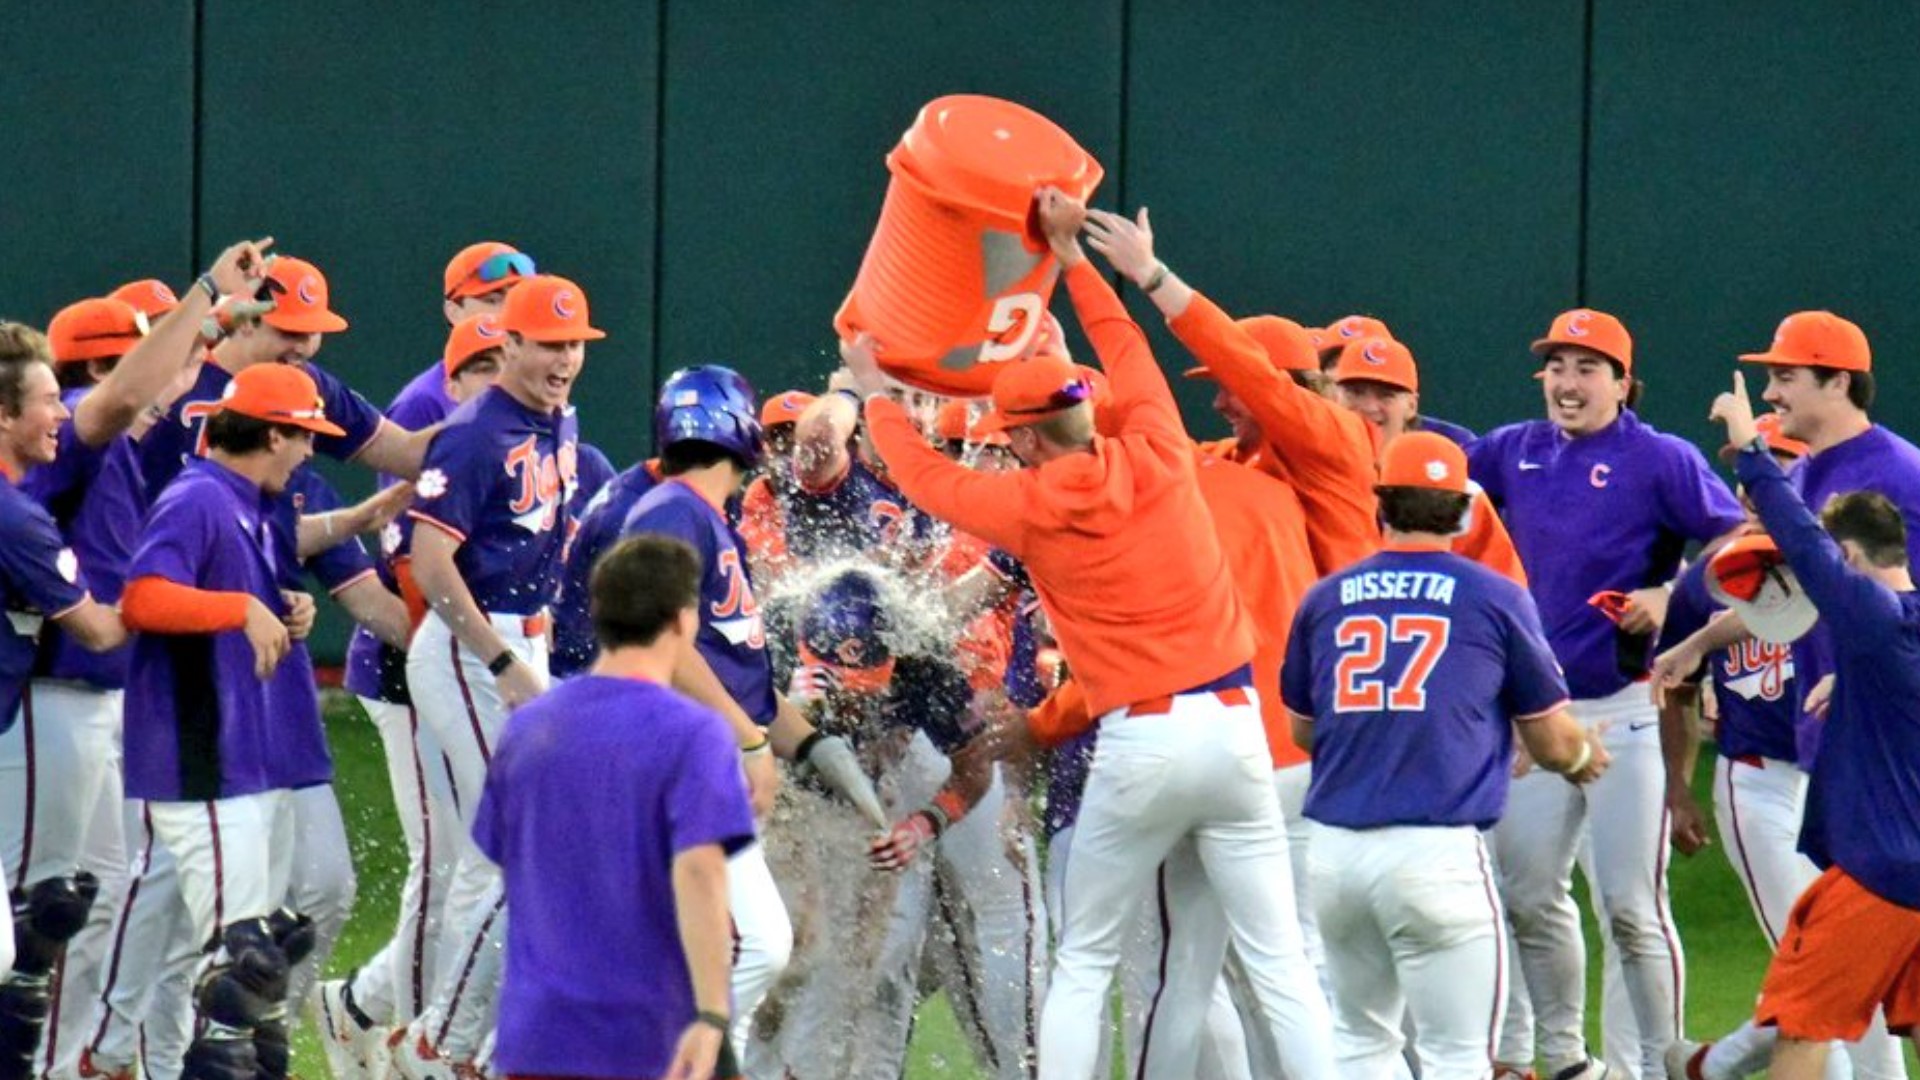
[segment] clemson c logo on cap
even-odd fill
[[[1592,312],[1587,310],[1579,310],[1569,314],[1566,326],[1566,333],[1572,337],[1583,337],[1589,334],[1588,324],[1592,317]]]
[[[1356,320],[1350,317],[1337,324],[1336,331],[1341,337],[1350,339],[1360,336],[1360,329]]]
[[[318,292],[319,284],[317,276],[309,274],[302,277],[297,286],[296,293],[300,300],[309,305],[319,304]]]
[[[1377,355],[1375,351],[1381,343],[1376,340],[1368,342],[1363,348],[1362,359],[1369,364],[1376,366],[1385,366],[1388,361],[1386,357]]]
[[[577,311],[574,303],[576,298],[573,290],[564,288],[555,292],[551,304],[553,312],[561,319],[570,320],[576,317]]]
[[[495,316],[491,315],[484,315],[475,323],[474,331],[477,336],[488,339],[502,338],[506,336],[505,331],[501,329]]]

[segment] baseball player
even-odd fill
[[[423,726],[434,735],[449,765],[453,796],[465,824],[472,821],[494,745],[507,712],[540,694],[548,684],[548,612],[557,592],[576,481],[578,433],[569,393],[585,362],[585,344],[606,335],[591,325],[587,299],[580,287],[565,278],[540,274],[515,285],[499,315],[499,325],[507,334],[499,379],[460,409],[433,440],[412,511],[412,573],[430,608],[408,648],[408,689]],[[410,1076],[439,1075],[470,1064],[490,1026],[491,995],[497,988],[502,905],[497,869],[464,838],[445,910],[437,985],[430,1004],[393,1048],[395,1063]]]
[[[1920,1020],[1920,888],[1911,869],[1920,863],[1920,758],[1911,728],[1920,685],[1915,679],[1920,612],[1908,563],[1911,542],[1899,507],[1878,492],[1847,493],[1829,499],[1818,521],[1772,458],[1757,431],[1742,375],[1735,373],[1732,391],[1716,398],[1712,414],[1727,425],[1729,442],[1740,447],[1736,472],[1801,589],[1823,616],[1833,668],[1821,746],[1808,786],[1800,847],[1824,873],[1796,902],[1762,989],[1755,1020],[1780,1029],[1768,1076],[1793,1080],[1821,1077],[1832,1039],[1859,1039],[1879,1006],[1890,1029],[1910,1031]],[[1833,359],[1835,352],[1811,350],[1795,328],[1760,357]]]
[[[936,971],[960,1028],[989,1076],[1030,1077],[1044,946],[1037,853],[1017,799],[1011,799],[991,760],[965,749],[999,694],[976,695],[960,665],[942,655],[951,645],[935,626],[915,624],[906,581],[866,566],[835,571],[798,603],[799,664],[792,670],[790,698],[821,729],[856,738],[883,787],[895,826],[878,840],[858,812],[812,788],[793,785],[782,795],[782,827],[769,838],[769,858],[797,919],[793,964],[764,1009],[747,1060],[749,1076],[893,1078],[901,1074],[916,1002],[933,988],[922,982],[923,966]],[[874,867],[899,872],[888,877],[848,876],[844,853],[870,846]],[[877,924],[876,934],[852,945],[833,930],[859,924]]]
[[[396,809],[409,855],[395,933],[375,956],[345,978],[321,983],[317,1013],[336,1080],[365,1077],[384,1059],[386,1035],[422,1012],[438,974],[437,953],[448,884],[461,842],[448,768],[434,735],[421,724],[407,689],[405,646],[395,648],[359,626],[349,644],[345,683],[380,732]],[[486,390],[499,377],[506,334],[494,312],[463,316],[450,330],[435,384],[416,381],[403,390],[388,409],[388,419],[410,428],[422,428],[442,422],[441,400],[464,404]],[[400,520],[382,533],[382,582],[405,592],[402,577],[410,584],[410,521]]]
[[[5,771],[10,782],[26,769],[25,755],[15,756],[16,731],[33,722],[33,703],[28,684],[44,623],[53,621],[81,646],[102,653],[122,645],[126,635],[114,611],[91,598],[76,558],[46,510],[14,486],[29,468],[56,461],[60,428],[70,415],[62,400],[45,337],[17,323],[0,323],[0,531],[0,600],[4,600],[9,625],[0,636],[0,711],[7,721]],[[96,879],[77,868],[78,846],[69,850],[71,861],[35,873],[9,872],[9,923],[0,946],[8,971],[0,985],[0,1074],[20,1080],[30,1075],[48,1005],[48,978],[66,942],[82,928],[97,887]],[[9,843],[0,868],[30,865],[35,857],[26,845],[35,830],[8,812]],[[31,813],[31,801],[14,803]]]
[[[737,1075],[725,1040],[731,1024],[728,993],[727,856],[754,843],[754,823],[734,743],[722,718],[666,687],[698,632],[701,564],[687,545],[655,536],[621,541],[595,566],[592,609],[603,648],[591,674],[569,681],[507,721],[476,816],[475,843],[501,867],[514,919],[507,934],[496,1067],[513,1076],[700,1077]]]
[[[506,244],[495,241],[484,241],[465,246],[450,259],[443,273],[443,314],[450,327],[476,314],[498,314],[507,293],[515,284],[538,273],[533,258]],[[445,359],[426,365],[397,395],[388,411],[392,422],[410,430],[422,430],[449,417],[463,399],[456,397],[446,381]]]
[[[702,556],[701,623],[695,650],[683,656],[674,686],[726,717],[740,743],[757,813],[764,816],[771,808],[775,785],[773,756],[809,765],[879,828],[887,824],[878,798],[845,739],[821,734],[775,689],[762,616],[744,543],[721,509],[738,492],[763,447],[751,386],[734,371],[716,365],[678,370],[663,383],[654,418],[662,481],[633,504],[621,527],[622,535],[660,534],[686,541]],[[758,1005],[788,964],[793,942],[788,916],[759,844],[737,851],[729,858],[729,901],[738,941],[733,973],[734,1043],[745,1046]]]
[[[860,428],[861,410],[852,391],[838,390],[820,396],[804,411],[796,427],[796,449],[791,461],[795,482],[785,505],[789,552],[798,560],[811,562],[884,550],[910,563],[919,563],[931,552],[938,530],[934,521],[916,509],[884,475],[884,467],[867,449],[867,435]]]
[[[1551,1076],[1598,1077],[1603,1066],[1589,1060],[1583,1037],[1585,952],[1570,888],[1572,865],[1583,828],[1592,842],[1596,912],[1611,927],[1640,1040],[1640,1048],[1608,1047],[1609,1059],[1630,1075],[1659,1076],[1668,1045],[1680,1035],[1685,968],[1665,886],[1669,830],[1657,715],[1644,686],[1654,633],[1684,546],[1715,540],[1744,522],[1738,503],[1692,445],[1644,425],[1629,407],[1634,390],[1632,339],[1617,319],[1602,312],[1577,308],[1555,318],[1547,335],[1534,345],[1548,418],[1498,428],[1467,449],[1472,475],[1501,510],[1520,554],[1548,637],[1566,674],[1576,718],[1603,734],[1614,765],[1600,782],[1576,789],[1542,774],[1517,779],[1495,837],[1500,877],[1535,1018],[1537,1049]],[[1502,1066],[1522,1074],[1533,1056],[1514,1035],[1501,1052]],[[1625,595],[1626,616],[1618,626],[1592,601],[1609,592]]]
[[[1606,750],[1567,712],[1568,695],[1531,601],[1520,586],[1450,551],[1470,503],[1465,455],[1441,435],[1417,432],[1398,436],[1385,449],[1378,492],[1387,541],[1385,550],[1315,585],[1299,609],[1289,642],[1282,687],[1298,741],[1314,750],[1315,768],[1305,812],[1315,824],[1311,858],[1314,896],[1323,932],[1340,946],[1329,952],[1341,1076],[1385,1080],[1400,1066],[1402,1010],[1411,1014],[1423,1080],[1484,1080],[1491,1071],[1505,997],[1505,922],[1482,833],[1501,817],[1516,727],[1536,762],[1581,784],[1596,779],[1607,767]]]
[[[312,599],[284,589],[280,562],[291,545],[275,505],[295,470],[312,455],[314,435],[341,437],[343,430],[327,421],[317,385],[305,372],[291,365],[263,364],[244,370],[206,424],[208,458],[189,465],[155,502],[130,567],[122,605],[129,627],[138,631],[130,664],[126,729],[127,794],[145,800],[157,836],[177,863],[180,892],[191,920],[191,939],[214,950],[202,977],[194,1042],[187,1049],[182,1076],[192,1078],[251,1073],[284,1078],[287,1064],[286,995],[290,970],[314,947],[312,922],[286,908],[295,857],[293,789],[309,782],[310,745],[323,747],[309,670],[283,664],[292,636],[304,637],[313,620]]]
[[[1436,432],[1465,448],[1478,437],[1473,431],[1458,424],[1420,414],[1417,370],[1399,369],[1384,378],[1377,367],[1361,367],[1347,362],[1346,346],[1367,338],[1394,339],[1382,322],[1363,316],[1350,316],[1329,326],[1315,343],[1333,392],[1331,396],[1340,404],[1362,414],[1387,437],[1407,431],[1423,430]]]
[[[785,505],[792,495],[794,479],[792,460],[796,445],[798,420],[816,397],[796,389],[766,398],[761,407],[760,419],[766,445],[766,461],[759,474],[750,481],[742,497],[739,528],[748,543],[756,578],[766,587],[789,565]]]
[[[1185,837],[1195,837],[1210,882],[1221,898],[1288,1074],[1303,1079],[1333,1075],[1326,1006],[1304,956],[1293,904],[1283,822],[1270,788],[1270,758],[1250,689],[1254,639],[1196,487],[1192,446],[1143,336],[1079,247],[1085,209],[1053,188],[1039,195],[1039,220],[1066,274],[1076,311],[1105,361],[1122,435],[1094,435],[1090,386],[1067,361],[1045,356],[1008,366],[994,382],[994,409],[982,426],[1004,430],[1026,469],[1000,475],[968,471],[930,448],[899,405],[883,395],[879,369],[863,361],[858,371],[873,442],[890,473],[913,504],[1021,558],[1101,726],[1066,879],[1064,929],[1042,1017],[1039,1064],[1042,1077],[1091,1077],[1099,1050],[1099,1017],[1133,905],[1166,855]],[[1150,578],[1164,588],[1139,589]]]

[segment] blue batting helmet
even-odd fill
[[[885,637],[891,626],[879,583],[869,572],[850,568],[831,577],[809,602],[801,620],[800,641],[804,651],[820,662],[843,668],[862,669],[879,668],[893,658]]]
[[[754,391],[746,379],[733,369],[717,365],[703,365],[680,369],[669,376],[662,386],[655,413],[656,449],[662,451],[676,443],[695,440],[715,444],[737,456],[749,468],[758,463],[762,453],[762,432]]]

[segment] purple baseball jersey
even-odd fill
[[[1839,546],[1828,536],[1770,455],[1745,451],[1738,455],[1736,470],[1769,532],[1786,557],[1803,589],[1828,622],[1835,685],[1819,751],[1812,765],[1798,848],[1822,868],[1837,865],[1876,895],[1907,908],[1920,909],[1920,763],[1920,593],[1895,591],[1848,567]]]
[[[623,524],[621,536],[651,533],[675,537],[690,544],[701,557],[700,630],[695,644],[721,683],[750,718],[763,726],[774,719],[776,702],[762,616],[754,593],[745,543],[723,513],[685,483],[669,478],[645,494],[633,507]]]
[[[1297,610],[1282,672],[1282,696],[1289,710],[1314,720],[1313,767],[1304,813],[1316,821],[1353,830],[1398,825],[1491,827],[1504,812],[1512,752],[1512,721],[1544,716],[1569,698],[1531,600],[1520,585],[1451,552],[1388,549],[1315,584]]]
[[[30,470],[19,488],[47,508],[79,562],[93,597],[105,605],[117,603],[123,587],[125,570],[149,502],[139,468],[137,444],[128,436],[118,436],[103,447],[91,447],[79,438],[71,418],[61,425],[56,460]],[[36,677],[80,681],[102,689],[123,688],[129,652],[127,646],[104,653],[88,652],[55,625],[46,625]],[[75,410],[88,390],[75,389],[62,396],[68,410]]]
[[[89,597],[77,558],[67,546],[53,518],[43,506],[19,490],[4,474],[0,474],[0,604],[4,605],[7,624],[0,632],[0,733],[11,728],[25,686],[32,674],[44,624],[74,609]]]
[[[1464,449],[1477,440],[1478,436],[1470,429],[1456,423],[1430,416],[1420,415],[1413,429],[1432,432],[1443,436]]]
[[[359,697],[403,705],[412,704],[406,676],[406,652],[385,645],[363,628],[356,626],[349,641],[343,686]],[[386,408],[387,419],[404,428],[417,432],[447,419],[458,406],[446,392],[443,363],[435,361],[409,381]],[[381,581],[390,591],[400,591],[392,569],[393,561],[404,556],[410,548],[412,520],[403,514],[384,530],[377,568]],[[378,482],[382,489],[398,482],[399,478],[381,473]]]
[[[149,500],[154,500],[186,463],[205,454],[204,431],[206,418],[216,411],[233,376],[209,357],[200,365],[194,385],[168,406],[167,415],[155,423],[139,443],[141,468]],[[303,369],[313,378],[323,400],[328,420],[345,429],[345,436],[316,436],[315,451],[342,461],[351,459],[374,438],[383,419],[379,411],[354,391],[315,364],[305,364]]]
[[[570,523],[567,506],[577,490],[578,431],[572,408],[548,415],[529,409],[496,385],[461,407],[432,441],[410,515],[416,522],[440,528],[461,542],[454,562],[480,609],[493,614],[534,615],[555,601]]]
[[[897,489],[881,479],[855,455],[845,476],[829,488],[815,493],[796,484],[777,487],[777,491],[791,487],[785,507],[788,551],[804,560],[849,556],[899,545],[904,542],[930,540],[941,527],[929,516],[915,509]]]
[[[129,797],[163,801],[204,801],[297,786],[290,778],[311,771],[300,757],[313,732],[299,729],[318,719],[310,666],[303,676],[284,662],[266,682],[254,675],[254,652],[241,630],[206,635],[135,634],[125,702],[125,789]],[[277,500],[240,475],[209,459],[193,460],[156,500],[128,571],[129,582],[149,575],[202,590],[249,593],[277,614],[284,614],[282,560],[290,542],[276,535]]]
[[[588,669],[598,651],[589,612],[589,582],[593,563],[619,539],[628,516],[634,506],[660,482],[655,460],[638,463],[602,485],[596,493],[587,497],[568,551],[559,603],[555,606],[554,642],[549,665],[551,676],[562,679]]]
[[[1796,761],[1795,723],[1797,710],[1796,667],[1789,647],[1753,639],[1716,652],[1701,669],[1711,668],[1719,714],[1715,737],[1719,754],[1726,758],[1759,757],[1788,762]],[[1692,563],[1676,582],[1662,630],[1659,652],[1665,652],[1705,626],[1723,606],[1707,590],[1705,581],[1708,559]]]
[[[1899,510],[1907,529],[1910,566],[1920,567],[1920,448],[1877,424],[1857,436],[1802,459],[1788,474],[1806,506],[1817,515],[1835,495],[1871,489],[1889,498]],[[1822,618],[1812,630],[1792,644],[1795,668],[1802,695],[1835,669],[1834,646],[1827,618]],[[1797,725],[1798,762],[1809,771],[1817,758],[1823,725],[1802,712]]]
[[[677,924],[671,865],[687,850],[716,844],[729,855],[753,842],[754,824],[733,735],[719,715],[666,688],[634,680],[587,675],[561,684],[510,716],[491,761],[473,829],[479,849],[502,868],[509,911],[505,964],[499,999],[496,1065],[506,1075],[635,1078],[663,1076],[682,1030],[695,1019],[696,1004]]]
[[[1645,425],[1631,410],[1623,410],[1617,421],[1596,433],[1571,439],[1545,419],[1506,426],[1485,435],[1467,449],[1471,474],[1500,509],[1526,571],[1543,625],[1576,699],[1603,698],[1644,677],[1651,664],[1651,635],[1627,635],[1587,601],[1605,589],[1626,592],[1671,581],[1689,542],[1705,542],[1729,531],[1745,519],[1737,500],[1693,445]]]

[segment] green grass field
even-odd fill
[[[1687,1013],[1689,1032],[1697,1038],[1728,1030],[1748,1015],[1767,963],[1766,948],[1738,883],[1717,845],[1691,859],[1676,859],[1671,874],[1676,919],[1682,932],[1688,963]],[[333,972],[345,972],[372,955],[392,931],[406,853],[394,813],[377,734],[350,696],[328,693],[326,713],[336,760],[339,796],[352,839],[359,884],[358,905],[332,959]],[[924,1008],[917,1022],[907,1076],[962,1079],[979,1076],[943,1002],[936,999]],[[302,1030],[296,1038],[294,1072],[310,1080],[326,1076],[325,1060],[310,1031]],[[1704,801],[1711,763],[1704,757],[1695,788]],[[1597,1011],[1597,964],[1590,965],[1590,1013]],[[1589,936],[1589,955],[1598,956],[1598,946]],[[1598,1032],[1590,1021],[1590,1038],[1598,1045]]]

